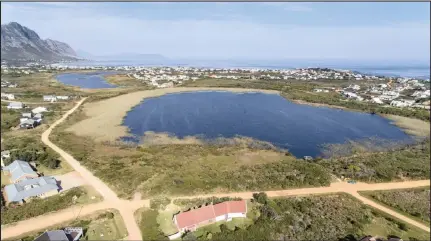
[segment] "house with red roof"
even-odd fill
[[[245,218],[247,211],[247,204],[245,200],[241,200],[239,201],[228,201],[216,204],[215,205],[211,204],[197,209],[193,209],[189,211],[180,213],[174,216],[173,220],[180,233],[188,231],[194,231],[198,228],[205,225],[220,221],[230,221],[234,218]]]

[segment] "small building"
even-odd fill
[[[4,161],[5,160],[9,158],[10,158],[10,151],[8,150],[4,150],[6,151],[2,151],[1,154],[1,167],[3,168],[5,166]]]
[[[247,211],[247,204],[245,200],[238,201],[229,201],[221,203],[215,205],[211,204],[203,207],[185,212],[180,213],[174,216],[173,220],[176,226],[181,233],[188,231],[194,231],[199,227],[219,221],[230,221],[234,218],[245,218]]]
[[[37,107],[33,109],[32,112],[33,114],[44,113],[42,112],[47,112],[47,108],[45,107]]]
[[[33,241],[77,241],[82,237],[83,233],[83,229],[80,227],[68,227],[63,230],[55,230],[47,231],[42,234]]]
[[[29,113],[22,113],[22,117],[31,118],[32,118],[32,113],[31,112]]]
[[[35,178],[25,180],[12,184],[6,185],[4,189],[6,201],[9,202],[17,202],[22,203],[33,197],[45,198],[54,195],[58,193],[59,189],[55,177],[45,176]]]
[[[10,180],[13,184],[14,183],[24,180],[38,177],[38,175],[33,169],[28,162],[27,162],[20,160],[16,160],[9,165],[4,167],[3,170],[6,174],[10,176]]]
[[[22,109],[23,107],[23,106],[22,102],[12,102],[6,107],[9,109]]]
[[[6,93],[1,93],[1,98],[4,99],[10,100],[14,100],[15,98],[14,94]]]
[[[56,96],[57,100],[69,100],[69,96]]]
[[[54,95],[44,95],[43,97],[43,101],[50,102],[55,102],[57,101],[57,97]]]
[[[41,120],[43,118],[43,114],[39,113],[38,113],[34,115],[33,118],[35,120]]]

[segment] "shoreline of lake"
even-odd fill
[[[122,95],[96,102],[86,103],[83,106],[83,110],[88,118],[80,121],[67,128],[67,131],[70,131],[80,136],[90,136],[94,138],[98,141],[115,141],[119,138],[129,136],[128,129],[127,127],[122,125],[124,118],[131,109],[147,99],[173,93],[212,91],[224,91],[236,93],[252,93],[254,92],[280,95],[279,91],[270,90],[252,89],[230,88],[204,87],[176,87],[174,88],[169,88],[150,90],[140,91]]]

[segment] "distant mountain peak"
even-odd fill
[[[69,60],[73,60],[77,59],[75,51],[67,44],[56,40],[48,39],[42,40],[36,32],[16,22],[9,22],[11,23],[1,25],[1,60],[32,59],[40,59],[52,61],[65,59]]]

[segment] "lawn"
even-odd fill
[[[101,218],[94,219],[90,224],[87,230],[85,240],[119,240],[125,238],[127,234],[126,228],[122,219],[118,212],[111,218],[108,212],[107,216],[100,215]]]

